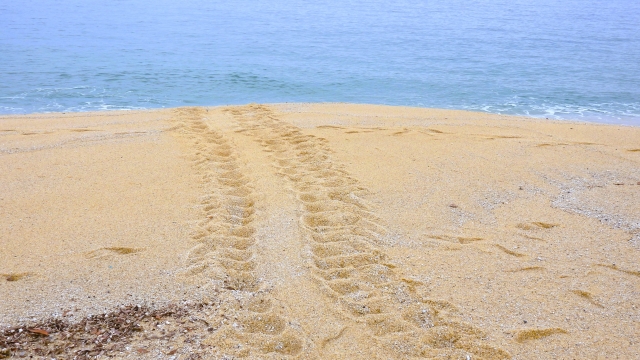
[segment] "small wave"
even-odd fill
[[[501,103],[491,104],[455,106],[448,106],[451,108],[458,108],[466,110],[479,111],[508,115],[526,116],[531,117],[552,119],[557,120],[575,120],[632,125],[640,125],[640,103],[631,103],[609,102],[595,103],[584,105],[553,103],[546,102],[533,98],[516,98]]]
[[[120,91],[104,88],[88,86],[73,86],[71,87],[63,87],[47,88],[39,87],[28,91],[0,97],[0,113],[7,114],[45,113],[56,112],[76,112],[122,110],[137,110],[158,107],[164,107],[168,104],[164,101],[148,97],[140,98],[132,90]]]
[[[324,101],[310,88],[250,73],[235,72],[216,78],[218,82],[212,82],[217,88],[212,91],[209,87],[200,89],[190,89],[189,93],[194,95],[190,98],[172,99],[166,94],[154,95],[152,89],[131,90],[89,86],[77,86],[45,88],[41,87],[0,97],[0,114],[17,114],[51,112],[76,112],[122,110],[135,110],[190,105],[218,105],[248,102],[277,102],[296,101],[303,102]],[[332,98],[328,101],[340,101],[457,109],[562,120],[575,120],[632,125],[640,126],[640,102],[594,102],[580,105],[555,102],[534,97],[513,96],[508,98],[496,98],[484,103],[432,103],[424,98],[416,97],[408,101],[392,97],[392,94],[381,94],[375,98],[367,98],[366,94],[353,93],[348,99],[345,92],[342,97]],[[225,93],[214,96],[225,89]],[[185,95],[177,93],[176,97]],[[330,93],[330,89],[323,89]]]

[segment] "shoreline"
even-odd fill
[[[477,114],[492,115],[500,117],[505,117],[531,119],[548,121],[584,123],[591,124],[633,127],[640,127],[640,118],[632,118],[626,121],[634,123],[618,123],[622,119],[612,118],[607,121],[599,119],[588,120],[575,118],[549,118],[541,115],[537,116],[495,113],[478,110],[473,110],[442,108],[422,107],[402,105],[371,104],[367,103],[324,102],[303,102],[299,103],[293,102],[287,102],[283,103],[266,103],[266,105],[279,106],[285,106],[289,104],[324,105],[330,106],[336,105],[379,106],[384,107],[421,109],[428,111],[441,111],[464,112],[472,114]],[[0,119],[15,117],[24,117],[54,115],[87,114],[106,114],[114,112],[138,112],[159,111],[176,109],[181,107],[163,107],[157,108],[123,109],[76,111],[68,112],[68,111],[16,114],[0,114]],[[244,106],[248,104],[226,104],[224,105],[199,105],[195,106],[187,105],[182,107],[220,108],[240,106]]]
[[[129,316],[141,326],[99,351],[125,358],[164,356],[197,351],[210,356],[357,358],[447,355],[501,358],[637,357],[640,344],[633,342],[639,297],[640,205],[640,127],[521,117],[455,110],[334,103],[286,103],[280,104],[0,116],[0,228],[6,229],[0,237],[0,330],[26,323],[48,327],[50,346],[69,350],[61,333],[72,332],[75,339],[102,339],[102,329],[87,335],[68,326],[57,333],[51,319],[78,323],[105,312],[113,315],[97,317],[116,330],[125,331],[110,317]],[[35,332],[29,339],[32,352],[42,341]],[[154,316],[147,317],[134,308],[138,305]]]

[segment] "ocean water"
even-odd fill
[[[351,102],[476,110],[497,113],[640,125],[640,1],[624,0],[482,0],[416,1],[293,0],[283,1],[153,0],[24,0],[0,2],[0,114],[18,114],[35,112],[154,108],[193,105],[242,104],[252,102]]]

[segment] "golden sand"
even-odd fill
[[[86,336],[119,345],[89,350],[85,354],[127,358],[201,355],[214,358],[371,359],[412,358],[497,359],[640,358],[640,128],[532,119],[459,111],[345,104],[279,104],[123,112],[56,114],[0,117],[0,330],[57,319],[73,324],[132,304],[151,309],[127,338],[103,340],[99,324]],[[62,344],[64,340],[53,328],[28,330],[34,344],[45,336]],[[36,347],[0,351],[0,355],[27,355]],[[63,357],[78,351],[67,345]]]

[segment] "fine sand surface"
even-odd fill
[[[52,114],[0,117],[0,356],[157,358],[390,359],[413,358],[490,359],[640,359],[640,128],[533,119],[458,111],[346,104],[278,104],[118,112]]]

